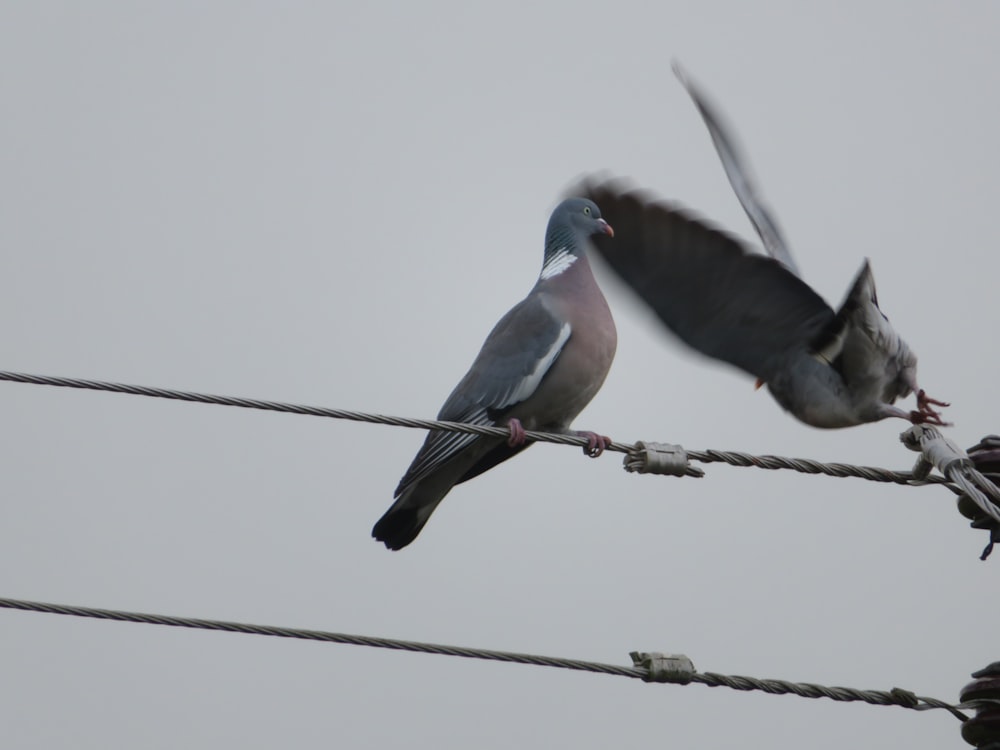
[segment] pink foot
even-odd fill
[[[588,441],[588,445],[582,448],[585,455],[594,458],[599,457],[612,442],[611,438],[588,431],[576,431],[576,436],[585,437]]]
[[[943,421],[937,413],[929,413],[925,411],[917,411],[915,410],[910,412],[909,417],[910,421],[914,424],[925,424],[946,427],[953,426],[951,423]]]
[[[946,407],[950,406],[950,402],[945,402],[929,397],[923,389],[920,389],[917,394],[918,409],[929,409],[931,405]]]
[[[517,447],[525,443],[526,439],[526,434],[522,424],[518,419],[512,418],[508,423],[510,434],[506,444],[510,447]]]
[[[910,414],[911,421],[916,424],[928,424],[940,426],[951,426],[951,423],[943,422],[940,412],[934,409],[933,406],[948,407],[949,403],[934,399],[926,395],[925,390],[921,389],[917,393],[917,403],[918,409]]]

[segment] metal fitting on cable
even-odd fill
[[[976,715],[962,723],[961,733],[964,741],[980,750],[1000,750],[1000,660],[972,674],[975,679],[964,687],[960,694],[961,703],[982,701],[976,711]]]
[[[658,652],[630,652],[634,667],[645,669],[648,673],[642,679],[646,682],[653,682],[683,684],[689,684],[696,673],[693,663],[687,656],[680,654],[666,654]]]
[[[924,480],[935,467],[943,476],[948,476],[954,469],[972,466],[969,456],[957,444],[945,437],[935,427],[919,424],[911,427],[900,435],[900,439],[906,447],[921,454],[912,472],[914,480]]]
[[[988,436],[967,452],[945,437],[936,428],[926,425],[914,425],[900,436],[901,441],[910,449],[922,453],[911,473],[916,480],[925,480],[934,467],[960,490],[958,506],[961,513],[972,520],[972,527],[990,530],[990,540],[979,559],[984,560],[989,556],[995,543],[1000,541],[1000,474],[996,473],[1000,470],[1000,436]]]
[[[681,445],[643,441],[637,441],[626,455],[623,461],[625,470],[632,473],[655,474],[663,474],[679,476],[703,477],[705,472],[701,469],[690,465],[686,452]]]

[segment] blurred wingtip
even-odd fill
[[[687,72],[677,57],[671,61],[671,67],[675,76],[683,85],[687,86]]]
[[[591,197],[595,191],[610,189],[612,185],[619,190],[624,190],[623,186],[628,182],[627,178],[617,176],[609,169],[605,168],[594,172],[581,173],[572,179],[562,192],[562,198],[581,197]]]

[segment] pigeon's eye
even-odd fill
[[[591,210],[589,206],[585,206],[583,210],[584,214],[589,216],[590,214],[591,216]]]

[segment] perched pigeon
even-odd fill
[[[432,430],[395,490],[395,502],[374,527],[371,536],[395,551],[413,542],[439,503],[454,485],[469,480],[526,449],[525,429],[567,433],[571,422],[596,394],[606,377],[616,350],[617,334],[609,308],[593,276],[584,250],[592,235],[614,235],[595,203],[579,197],[563,201],[551,215],[546,233],[544,259],[539,277],[531,292],[496,324],[470,369],[447,400],[437,416],[441,420],[509,427],[510,439]],[[583,452],[596,458],[607,446],[611,439],[591,432],[574,432],[589,439]]]
[[[802,422],[820,428],[840,428],[893,417],[944,425],[934,406],[948,405],[930,398],[916,385],[916,358],[879,308],[870,266],[866,260],[836,313],[800,276],[771,211],[760,198],[735,142],[701,92],[675,68],[707,125],[732,186],[772,258],[752,252],[740,240],[647,193],[616,180],[592,179],[571,189],[599,203],[617,231],[613,254],[600,238],[594,242],[603,258],[680,339],[703,354],[730,363],[758,378],[758,387],[765,383],[777,402]],[[906,412],[892,404],[912,392],[917,392],[917,411]]]

